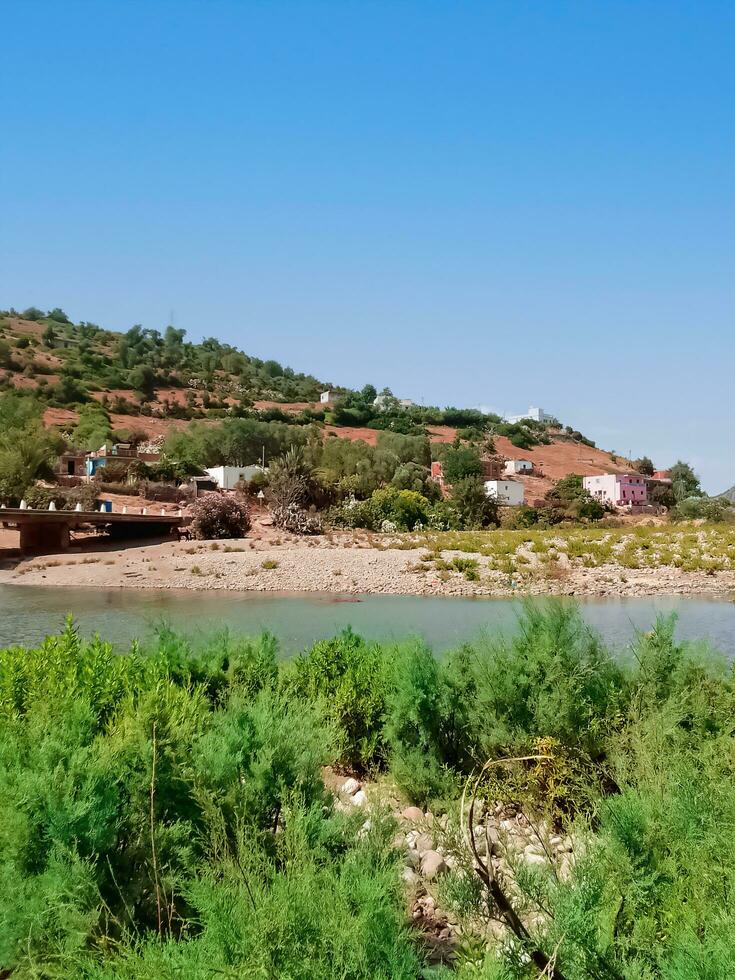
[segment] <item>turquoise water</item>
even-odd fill
[[[152,590],[48,588],[36,586],[0,585],[0,647],[14,644],[35,645],[47,634],[58,631],[71,611],[84,635],[99,634],[121,647],[127,647],[132,639],[148,636],[162,620],[170,623],[174,628],[196,636],[226,627],[235,632],[253,635],[266,628],[278,636],[284,656],[303,649],[316,639],[334,634],[349,625],[369,638],[388,639],[420,634],[439,652],[484,632],[513,631],[522,605],[518,600],[369,595],[355,597],[323,594],[296,594]],[[624,647],[638,631],[649,629],[659,613],[678,613],[678,634],[685,638],[707,638],[714,646],[735,657],[735,604],[726,600],[675,597],[663,599],[590,599],[579,602],[585,620],[613,646]]]

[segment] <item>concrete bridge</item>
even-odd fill
[[[112,538],[118,540],[133,539],[145,536],[164,536],[188,521],[182,515],[94,511],[62,511],[36,510],[24,508],[2,508],[0,512],[0,524],[5,527],[19,528],[20,534],[20,548],[22,552],[33,551],[59,551],[69,547],[70,531],[91,526],[101,528]]]

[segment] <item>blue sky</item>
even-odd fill
[[[417,400],[518,412],[539,403],[610,449],[649,455],[662,467],[680,455],[693,463],[712,493],[735,483],[735,438],[730,420],[735,346],[735,5],[730,0],[434,2],[430,0],[298,2],[46,2],[31,0],[0,8],[3,142],[0,158],[0,306],[62,306],[70,315],[122,330],[137,322],[162,329],[171,317],[194,338],[211,334],[333,382],[357,386],[369,382]]]

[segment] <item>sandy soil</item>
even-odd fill
[[[532,567],[521,576],[488,569],[482,556],[461,555],[478,559],[479,581],[468,581],[460,571],[441,574],[421,561],[423,549],[401,550],[388,539],[362,532],[323,535],[312,538],[295,538],[273,528],[266,519],[256,519],[252,533],[247,539],[216,542],[143,541],[123,548],[92,536],[79,538],[65,554],[19,558],[16,553],[0,551],[0,583],[179,589],[206,590],[365,593],[455,596],[567,595],[615,597],[681,595],[735,596],[735,572],[720,572],[714,575],[671,568],[630,570],[611,565],[592,569],[561,566],[551,578],[543,567]],[[0,538],[0,547],[14,547],[6,530]],[[445,560],[459,553],[444,551]]]

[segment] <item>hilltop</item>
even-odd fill
[[[163,332],[135,326],[123,334],[86,321],[75,323],[59,308],[44,313],[32,307],[21,314],[14,310],[0,312],[0,387],[32,393],[43,403],[45,424],[72,433],[85,404],[100,403],[108,414],[113,431],[163,439],[193,419],[207,423],[231,417],[251,417],[300,425],[316,423],[325,435],[376,446],[380,431],[390,430],[405,435],[425,435],[434,444],[451,443],[458,438],[475,443],[499,458],[525,458],[534,464],[534,475],[519,477],[526,485],[527,499],[542,497],[556,481],[572,473],[596,474],[627,469],[631,463],[599,448],[572,428],[553,423],[508,423],[475,410],[429,408],[399,401],[386,389],[379,395],[371,384],[358,392],[297,371],[274,360],[261,360],[211,336],[200,343],[188,342],[185,331],[169,325]],[[327,404],[319,402],[324,391],[330,392]]]

